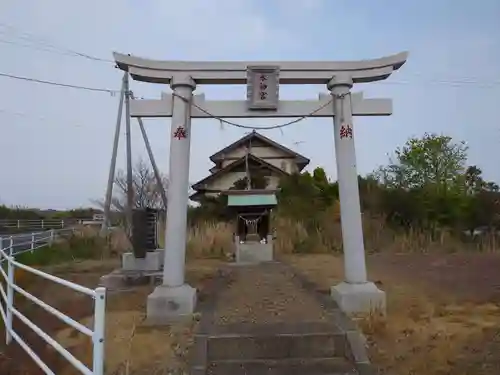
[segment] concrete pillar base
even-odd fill
[[[156,287],[154,291],[147,297],[147,312],[146,323],[150,325],[166,325],[181,320],[191,318],[196,306],[197,298],[196,289],[187,284],[177,287],[171,287],[163,285]]]
[[[163,253],[155,251],[156,252],[147,252],[145,258],[136,258],[132,252],[127,252],[122,255],[122,269],[125,271],[160,271],[163,263]]]
[[[378,288],[374,283],[370,282],[359,284],[354,284],[343,282],[331,287],[331,295],[332,297],[343,311],[348,314],[377,312],[385,315],[386,311],[386,293]]]

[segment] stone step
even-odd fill
[[[235,360],[215,361],[210,363],[206,373],[208,375],[334,375],[357,374],[353,365],[343,358],[294,358],[292,359],[270,360]]]
[[[208,337],[207,348],[207,359],[210,361],[225,360],[245,360],[299,358],[310,358],[343,357],[346,355],[346,338],[344,333],[314,333],[258,335],[249,335],[241,334],[212,336]]]

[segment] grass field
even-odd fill
[[[500,254],[482,254],[457,253],[439,255],[417,254],[378,254],[367,257],[370,276],[387,294],[387,317],[374,316],[359,318],[357,321],[367,339],[370,356],[374,364],[378,366],[387,374],[439,375],[443,374],[458,375],[494,375],[500,373],[500,277]],[[288,261],[317,283],[320,289],[327,291],[329,287],[343,279],[342,258],[328,255],[287,256]]]
[[[438,249],[441,240],[446,251],[436,251],[421,237],[414,239],[409,237],[394,239],[391,251],[367,255],[369,275],[387,294],[387,316],[357,317],[357,322],[367,338],[367,344],[372,361],[387,375],[473,375],[500,375],[500,254],[493,249],[484,252],[472,251],[468,248],[450,253],[450,246],[456,247],[459,243],[443,238],[431,245]],[[198,317],[194,316],[192,321],[163,329],[154,329],[143,326],[146,298],[152,289],[149,285],[108,295],[106,345],[106,373],[110,375],[129,374],[184,374],[187,359],[186,355]],[[325,293],[343,277],[342,258],[338,251],[325,251],[335,248],[338,238],[332,234],[321,233],[319,254],[293,254],[289,247],[303,242],[307,234],[302,226],[283,224],[276,248],[280,259],[290,263],[316,283],[319,289]],[[211,224],[190,230],[188,247],[187,282],[199,289],[199,298],[205,298],[204,289],[210,282],[215,271],[230,251],[231,227],[225,224]],[[119,253],[128,246],[122,239],[113,239],[111,249],[106,250],[99,259],[67,262],[56,266],[43,266],[51,273],[89,287],[96,287],[99,277],[119,266]],[[31,293],[83,323],[91,324],[91,302],[62,287],[27,276],[22,283]],[[89,341],[33,305],[25,303],[18,297],[19,305],[22,311],[86,363],[90,360],[91,354]],[[20,349],[15,346],[7,348],[1,343],[0,348],[0,374],[42,374]],[[17,321],[16,326],[27,340],[58,375],[68,375],[76,373],[51,349]],[[390,240],[383,236],[376,236],[376,227],[367,227],[371,237],[367,246],[369,250]],[[401,249],[412,251],[397,252],[398,243]],[[420,246],[424,251],[413,251]]]

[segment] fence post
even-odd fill
[[[35,247],[35,233],[32,233],[31,236],[31,252],[33,252]]]
[[[61,228],[64,228],[64,221],[62,218],[61,223]]]
[[[20,220],[17,220],[17,227],[19,230],[20,226]]]
[[[12,341],[12,334],[11,336],[13,318],[12,307],[13,309],[14,291],[12,286],[14,283],[14,266],[12,262],[13,258],[13,239],[11,235],[10,240],[10,246],[8,250],[7,265],[8,268],[7,273],[8,278],[7,283],[7,293],[6,316],[6,344],[10,344]]]
[[[50,232],[49,245],[52,245],[54,241],[54,229],[51,229]]]
[[[44,229],[44,221],[42,218],[41,223],[41,228]]]
[[[94,332],[92,340],[93,342],[93,375],[104,375],[104,351],[105,329],[105,315],[106,293],[106,288],[102,287],[95,288],[94,315]]]

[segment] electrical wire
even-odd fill
[[[0,77],[3,77],[32,82],[50,85],[63,87],[90,91],[99,92],[104,92],[108,93],[113,96],[121,91],[120,90],[101,88],[77,85],[61,83],[53,81],[43,80],[27,77],[20,76],[4,73],[0,73]]]
[[[448,80],[430,80],[432,81],[422,82],[421,83],[433,85],[443,85],[453,87],[473,86],[480,88],[491,88],[500,86],[500,81],[492,81],[488,83],[480,82],[469,80],[458,80],[454,81]],[[376,84],[385,85],[412,85],[416,83],[409,81],[381,81]]]
[[[104,88],[83,86],[68,84],[47,80],[42,80],[29,77],[21,76],[0,72],[0,76],[21,80],[45,84],[84,90],[100,92],[106,92],[112,94],[120,93],[120,90]],[[500,87],[500,81],[494,81],[486,83],[475,81],[467,80],[447,81],[443,80],[437,81],[419,82],[419,84],[435,84],[458,87],[469,86],[475,86],[479,88],[485,88]],[[377,85],[383,84],[394,85],[414,85],[416,82],[404,81],[385,81],[381,82],[376,82]],[[140,98],[144,100],[144,97]]]
[[[264,130],[281,129],[302,121],[312,116],[333,102],[333,98],[320,106],[312,112],[300,117],[282,124],[258,127],[236,123],[216,116],[212,114],[202,107],[191,101],[191,105],[192,105],[202,112],[206,114],[211,118],[219,121],[222,129],[224,124],[239,128],[257,130]],[[15,79],[30,82],[68,88],[83,90],[94,92],[104,92],[114,96],[118,93],[120,93],[120,90],[96,87],[85,86],[69,84],[54,81],[37,79],[29,77],[21,76],[0,72],[0,77]],[[500,83],[495,81],[485,84],[475,81],[460,80],[462,81],[434,81],[429,83],[457,86],[469,86],[473,85],[481,88],[488,87],[498,87]],[[408,81],[395,81],[393,82],[382,82],[388,84],[394,84],[407,85],[412,83]],[[186,98],[174,93],[171,94],[186,102],[190,102]],[[0,112],[9,112],[5,110],[0,110]]]
[[[3,33],[6,37],[10,35],[20,40],[35,44],[22,44],[17,41],[1,39],[0,42],[23,47],[37,49],[46,52],[75,57],[81,57],[93,61],[109,63],[115,64],[113,60],[101,58],[65,47],[58,46],[52,43],[45,38],[41,38],[26,32],[20,31],[15,27],[4,23],[0,23],[0,26],[4,26],[4,30],[0,29],[0,37]]]
[[[13,115],[13,116],[24,117],[28,118],[32,120],[37,120],[46,123],[54,124],[54,121],[44,116],[34,115],[26,113],[9,110],[0,108],[0,114]],[[66,119],[62,120],[61,118],[59,122],[64,123],[65,128],[69,126],[77,128],[83,128],[85,124],[79,123],[75,123],[74,120]]]

